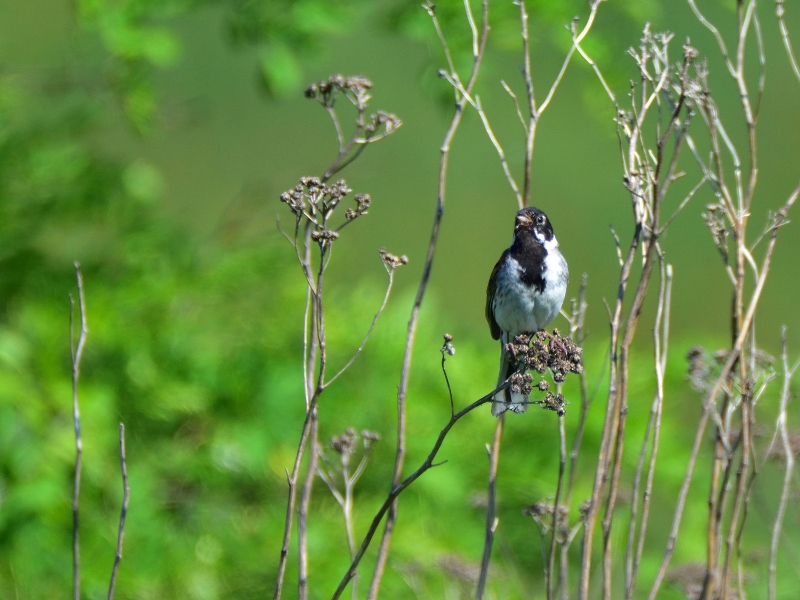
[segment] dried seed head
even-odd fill
[[[325,229],[311,232],[311,238],[316,241],[323,243],[321,244],[330,243],[339,237],[338,232],[331,230]]]
[[[380,440],[380,435],[376,432],[369,430],[363,430],[360,435],[361,435],[362,441],[365,448],[369,448],[376,442]]]
[[[382,260],[388,269],[393,269],[408,263],[408,258],[404,255],[399,256],[389,253],[386,249],[382,247],[379,251]]]
[[[562,393],[555,394],[548,392],[545,398],[542,402],[542,408],[546,410],[551,410],[556,412],[560,417],[566,414],[566,403]]]
[[[348,428],[342,435],[331,438],[330,443],[331,448],[338,454],[344,458],[348,457],[352,454],[357,438],[357,434],[353,428]]]
[[[685,62],[690,63],[697,59],[699,55],[699,51],[691,45],[689,37],[688,36],[685,43],[683,46],[683,54]]]

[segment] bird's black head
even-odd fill
[[[532,233],[537,240],[542,244],[554,238],[554,232],[550,221],[544,212],[537,208],[533,207],[526,207],[517,212],[515,226],[515,236],[522,231]]]

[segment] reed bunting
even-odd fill
[[[486,316],[493,338],[501,341],[501,354],[498,387],[517,369],[506,352],[506,344],[513,342],[515,336],[522,334],[533,334],[549,325],[559,313],[564,300],[569,276],[567,263],[559,249],[559,245],[548,217],[538,208],[528,207],[516,212],[513,243],[502,255],[493,270],[487,287]],[[526,412],[529,397],[507,388],[497,394],[492,403],[492,414],[497,417],[508,409],[516,413]]]

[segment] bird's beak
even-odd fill
[[[516,219],[518,223],[518,224],[522,225],[529,224],[532,222],[530,218],[526,215],[517,215]]]

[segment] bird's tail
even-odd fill
[[[510,388],[506,389],[496,394],[492,403],[492,416],[498,416],[508,410],[517,413],[523,413],[527,410],[528,402],[528,396],[520,393],[513,393]],[[504,348],[508,342],[508,335],[504,332],[501,338],[501,351],[500,366],[497,385],[501,385],[514,372],[514,368]]]

